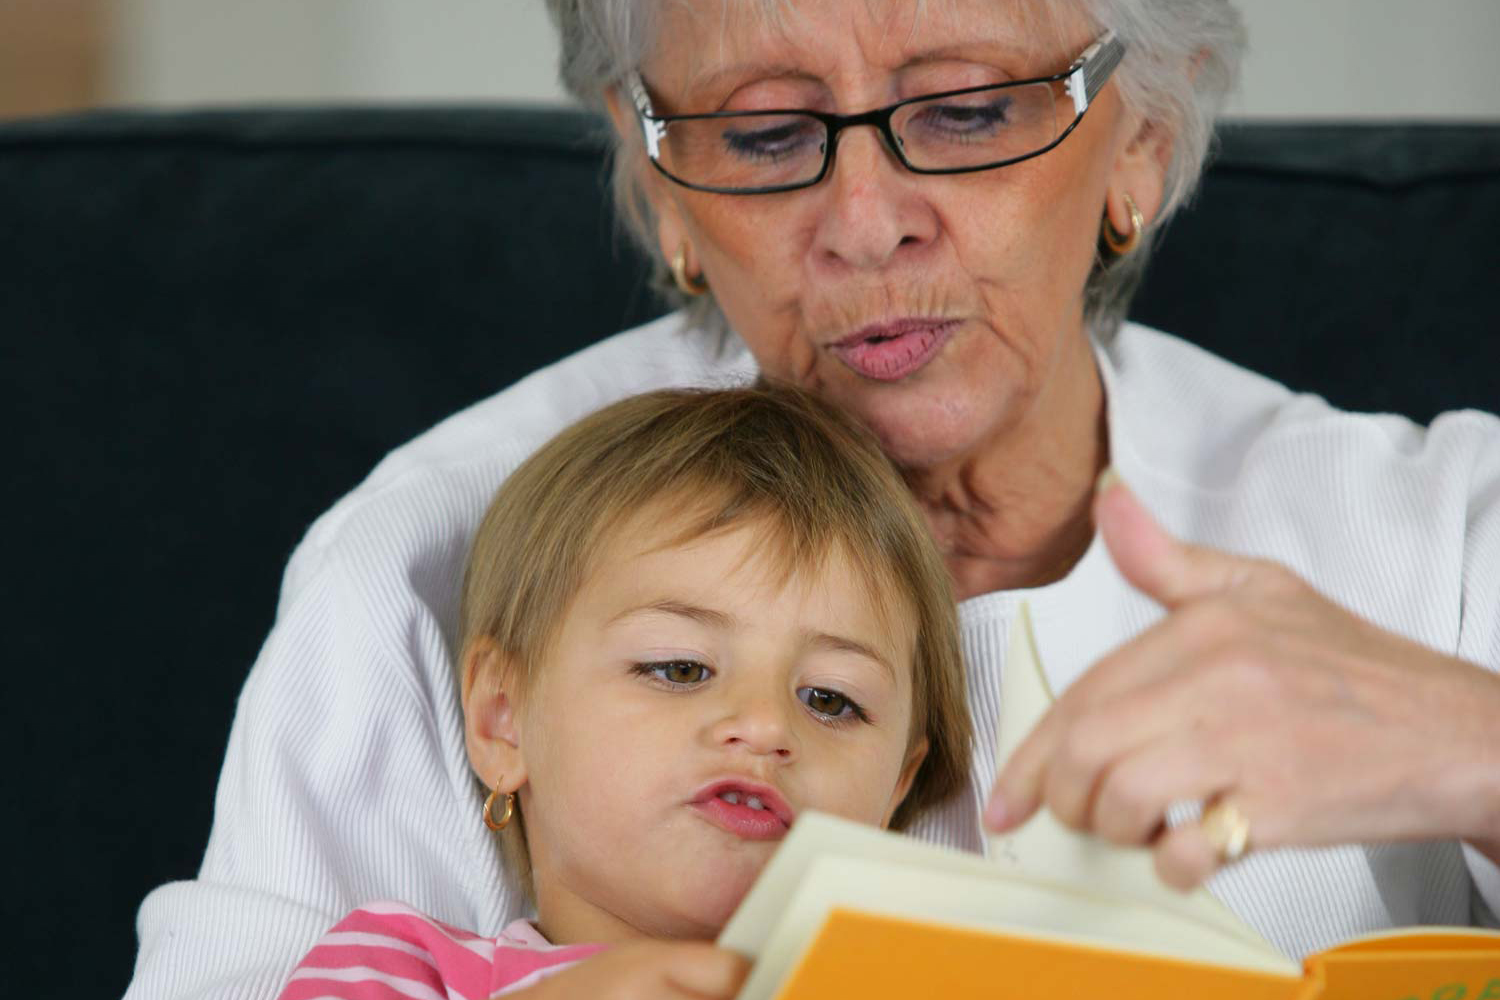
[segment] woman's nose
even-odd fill
[[[825,262],[862,270],[880,270],[899,256],[929,243],[937,233],[937,216],[920,194],[920,182],[925,179],[906,170],[888,149],[877,128],[855,127],[840,135],[828,176],[823,183],[825,191],[816,230],[815,249]]]
[[[789,761],[795,757],[795,744],[788,709],[778,704],[778,699],[764,695],[732,699],[724,708],[724,714],[712,727],[711,737],[715,745],[752,754],[773,757],[780,761]]]

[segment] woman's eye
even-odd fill
[[[756,161],[780,161],[816,148],[821,152],[822,128],[816,120],[779,117],[764,121],[759,119],[742,119],[737,126],[726,127],[721,135],[726,151],[735,157]]]
[[[1000,96],[981,103],[943,103],[924,106],[917,118],[922,126],[933,131],[957,137],[970,137],[990,134],[1008,123],[1012,97]]]
[[[806,686],[798,691],[798,696],[813,712],[830,720],[844,722],[858,720],[867,722],[867,716],[858,704],[841,693],[833,690]]]
[[[711,672],[704,664],[694,661],[680,660],[637,664],[633,670],[638,674],[650,676],[665,682],[670,686],[689,686],[698,684],[709,678]]]

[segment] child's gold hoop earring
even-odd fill
[[[503,774],[486,799],[483,806],[482,815],[486,826],[493,831],[499,831],[504,829],[513,817],[515,797],[513,793],[504,793],[504,811],[498,820],[494,818],[493,811],[496,801],[502,794],[499,784],[503,779]]]
[[[1131,230],[1128,234],[1120,235],[1112,225],[1106,211],[1101,228],[1103,240],[1112,253],[1118,256],[1123,256],[1135,250],[1139,244],[1145,225],[1143,214],[1128,193],[1123,195],[1123,201],[1131,223]]]

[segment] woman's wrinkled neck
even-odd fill
[[[903,470],[944,556],[960,600],[991,592],[1042,586],[1064,578],[1085,554],[1093,538],[1092,501],[1096,478],[1110,460],[1109,432],[1103,383],[1089,340],[1080,336],[1076,350],[1082,352],[1067,364],[1063,376],[1051,383],[1024,420],[991,436],[976,451],[934,468]]]

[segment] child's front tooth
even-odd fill
[[[753,795],[746,798],[746,804],[753,809],[760,810],[764,808],[762,801],[759,797]]]
[[[722,794],[721,798],[730,804],[739,804],[740,797],[738,792],[730,791]]]

